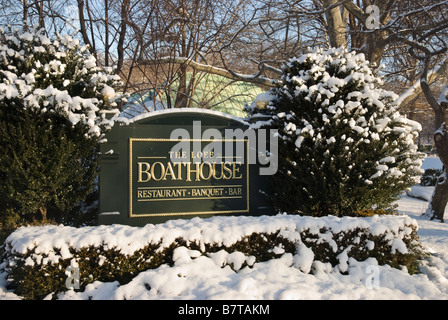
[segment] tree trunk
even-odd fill
[[[420,85],[427,101],[430,105],[434,112],[435,118],[435,128],[434,141],[436,149],[443,166],[443,173],[438,179],[432,197],[425,215],[431,219],[431,220],[436,219],[443,222],[443,219],[446,205],[448,201],[448,181],[447,177],[448,157],[448,136],[446,122],[446,103],[439,103],[430,89],[428,82],[428,75],[431,53],[428,51],[423,59],[418,58],[423,61],[423,67],[422,74],[420,78]]]
[[[181,64],[178,71],[179,79],[179,86],[178,84],[176,99],[174,108],[185,108],[187,105],[188,92],[186,91],[187,87],[187,64]],[[180,52],[181,56],[186,57],[189,55],[189,51],[187,48],[187,38],[186,27],[183,21],[180,28],[181,37],[180,42]]]
[[[179,74],[179,83],[176,96],[175,104],[174,108],[185,108],[187,105],[188,99],[188,92],[186,92],[187,84],[186,86],[187,80],[187,66],[185,65],[181,65],[179,69],[178,76]]]
[[[124,53],[124,42],[125,40],[128,21],[128,17],[130,6],[130,0],[124,0],[123,2],[122,0],[121,13],[121,29],[119,33],[119,37],[117,47],[118,60],[117,63],[117,70],[119,73],[122,69],[124,61],[125,56]]]
[[[341,12],[341,8],[337,4],[338,0],[325,0],[325,4],[326,8],[331,8],[326,13],[327,25],[328,23],[327,30],[331,46],[336,48],[343,47],[347,48],[346,31],[347,21],[344,21]]]
[[[81,35],[82,35],[84,43],[89,46],[88,47],[90,52],[96,56],[95,48],[93,47],[87,34],[86,21],[85,22],[84,9],[85,5],[84,0],[77,0],[78,4],[78,14],[80,26]]]
[[[448,157],[448,137],[447,128],[444,122],[441,127],[435,132],[434,137],[435,145],[440,159],[443,164],[443,171],[442,175],[438,179],[431,200],[425,215],[432,220],[436,219],[443,222],[445,208],[447,204],[448,200],[448,181],[447,177]]]
[[[44,8],[43,1],[38,1],[40,2],[36,2],[36,5],[39,17],[39,28],[41,29],[45,29],[44,12]]]
[[[109,0],[105,0],[104,3],[105,26],[105,60],[104,64],[107,68],[109,65],[109,55],[110,57],[109,50],[110,46],[109,41]]]
[[[419,95],[422,93],[421,84],[419,80],[418,82],[410,87],[407,91],[400,95],[400,98],[396,101],[400,107],[407,105]],[[439,78],[447,71],[448,67],[448,57],[445,57],[444,60],[428,73],[427,79],[427,83],[431,84],[438,78]]]
[[[28,21],[27,22],[28,18],[28,5],[27,0],[23,0],[23,21],[25,26],[27,25]]]
[[[41,215],[42,221],[46,221],[47,219],[47,208],[43,207],[44,208],[39,208],[39,211]]]

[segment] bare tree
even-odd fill
[[[204,73],[214,74],[235,80],[244,80],[256,78],[257,83],[271,85],[270,81],[261,77],[251,77],[238,74],[227,68],[222,59],[228,53],[225,49],[232,45],[232,41],[247,24],[244,20],[246,16],[240,18],[240,12],[244,12],[249,2],[245,0],[237,1],[230,0],[218,2],[207,0],[176,1],[168,0],[152,1],[150,6],[146,1],[142,1],[141,5],[146,6],[145,14],[135,13],[129,21],[136,42],[132,54],[132,67],[146,77],[146,81],[153,83],[153,87],[163,87],[168,107],[187,107],[197,102],[192,101],[193,94]]]
[[[442,2],[430,1],[427,3],[421,4],[420,8],[416,9],[415,13],[420,19],[417,21],[424,21],[426,22],[415,27],[416,21],[406,21],[406,25],[414,31],[411,37],[404,37],[398,34],[397,38],[409,46],[409,52],[413,57],[421,62],[420,87],[427,101],[434,113],[434,142],[439,156],[444,166],[443,174],[438,178],[436,186],[427,210],[425,214],[431,219],[437,219],[443,221],[444,217],[445,208],[448,201],[448,181],[447,177],[448,157],[448,138],[446,120],[447,98],[445,95],[447,90],[442,90],[441,96],[438,100],[430,86],[429,78],[431,66],[434,60],[439,63],[435,68],[446,68],[446,58],[441,60],[440,57],[445,55],[448,50],[448,1]],[[438,8],[437,15],[433,15],[426,9],[430,6]]]

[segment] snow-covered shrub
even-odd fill
[[[421,128],[420,124],[406,118],[399,113],[394,102],[398,97],[394,93],[383,89],[381,79],[374,74],[363,54],[350,53],[343,49],[331,49],[326,51],[318,50],[290,60],[283,68],[283,74],[276,88],[270,91],[271,100],[265,112],[272,118],[267,123],[279,130],[279,169],[274,179],[276,183],[273,199],[278,209],[285,212],[316,216],[333,215],[350,215],[354,212],[376,208],[389,210],[392,203],[402,191],[419,181],[422,172],[420,168],[422,156],[414,142]]]
[[[5,30],[0,28],[0,155],[0,221],[5,225],[13,226],[15,222],[33,219],[40,216],[62,220],[61,212],[66,212],[92,191],[94,181],[97,175],[97,144],[112,123],[105,116],[101,111],[114,108],[115,90],[119,84],[119,78],[109,70],[99,68],[94,57],[71,36],[57,36],[52,40],[42,31],[33,29],[17,30]]]
[[[425,170],[422,176],[420,184],[423,186],[435,186],[437,183],[438,178],[442,175],[443,171],[442,169],[435,169],[429,168]]]
[[[174,266],[182,259],[209,257],[219,268],[231,267],[234,272],[253,267],[257,263],[291,254],[293,266],[305,273],[312,273],[324,264],[335,272],[347,273],[352,258],[360,262],[372,257],[381,265],[387,264],[400,269],[405,266],[410,273],[414,273],[424,252],[418,240],[416,221],[406,216],[375,216],[362,219],[349,217],[328,217],[316,218],[291,215],[256,217],[215,217],[207,219],[175,220],[156,225],[148,225],[140,228],[121,225],[75,228],[66,226],[23,227],[11,234],[6,241],[3,266],[8,275],[9,286],[17,294],[29,299],[37,299],[68,290],[67,279],[71,274],[67,272],[76,268],[79,273],[80,291],[94,281],[127,283],[144,270]]]

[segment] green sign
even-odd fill
[[[241,119],[222,113],[196,109],[171,110],[152,112],[121,124],[115,124],[112,130],[106,135],[107,142],[101,145],[100,172],[100,206],[98,224],[123,224],[140,226],[149,223],[160,223],[170,219],[189,218],[196,216],[207,217],[215,215],[264,215],[273,213],[272,206],[265,195],[270,187],[271,175],[260,175],[260,165],[253,160],[257,157],[257,151],[254,147],[255,132],[248,130],[248,125]]]

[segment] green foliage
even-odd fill
[[[10,226],[39,219],[50,219],[60,222],[68,221],[67,214],[78,204],[93,192],[98,171],[98,143],[109,124],[102,117],[99,111],[113,107],[114,88],[119,84],[117,77],[108,70],[102,70],[96,66],[94,58],[73,38],[59,36],[51,41],[43,32],[36,30],[6,30],[0,29],[0,38],[2,45],[0,49],[0,155],[0,220],[0,224]]]
[[[61,222],[63,213],[70,209],[92,192],[97,172],[97,141],[84,136],[85,132],[81,126],[72,127],[66,119],[56,114],[41,115],[31,110],[21,110],[11,109],[8,113],[4,108],[0,108],[0,152],[6,156],[0,158],[1,178],[0,195],[3,200],[1,210],[13,210],[13,214],[18,214],[28,222],[34,218],[41,219],[52,218]]]
[[[423,186],[435,186],[437,183],[438,178],[442,175],[443,171],[444,170],[438,169],[426,169],[422,177],[420,184]]]
[[[363,55],[356,55],[341,49],[333,49],[326,51],[316,51],[298,58],[291,59],[283,68],[283,75],[277,87],[269,93],[275,97],[268,106],[267,112],[271,117],[271,126],[279,130],[279,170],[274,177],[275,193],[272,197],[277,209],[283,212],[315,216],[333,215],[342,216],[351,215],[355,212],[375,208],[385,210],[393,210],[392,204],[405,189],[418,182],[421,172],[421,156],[413,142],[421,128],[419,124],[409,120],[399,114],[393,102],[397,95],[381,89],[381,80],[373,73]]]

